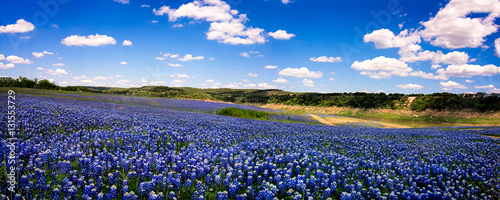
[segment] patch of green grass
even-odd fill
[[[228,107],[226,108],[218,109],[216,112],[217,115],[229,116],[234,117],[244,118],[251,119],[262,119],[269,120],[269,113],[262,111],[246,110],[233,107]]]

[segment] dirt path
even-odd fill
[[[314,114],[310,114],[311,117],[320,122],[326,125],[335,126],[337,125],[334,124],[329,122],[318,116]]]
[[[383,122],[367,120],[354,118],[342,117],[325,117],[323,118],[318,116],[314,114],[310,114],[311,117],[320,122],[324,124],[329,125],[335,126],[340,124],[345,125],[363,124],[363,125],[382,128],[410,128],[410,127],[402,125],[395,124]]]

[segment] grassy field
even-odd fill
[[[375,121],[392,123],[409,127],[425,127],[448,126],[495,126],[500,125],[500,113],[484,113],[461,111],[454,112],[450,111],[420,111],[402,110],[380,109],[363,109],[355,108],[333,107],[300,106],[293,106],[278,104],[268,104],[261,107],[266,108],[285,110],[289,112],[299,114],[310,113],[336,115]]]

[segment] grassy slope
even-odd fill
[[[373,109],[344,108],[334,107],[301,106],[293,106],[278,104],[268,104],[261,107],[268,108],[286,110],[293,113],[299,114],[308,113],[327,114],[358,118],[370,120],[377,120],[413,127],[425,127],[446,126],[477,125],[492,126],[500,125],[500,113],[482,113],[462,111],[450,112],[452,111],[420,111],[422,112],[407,110]]]

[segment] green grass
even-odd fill
[[[269,113],[262,111],[246,110],[233,107],[228,107],[226,108],[218,109],[216,112],[217,115],[229,116],[234,117],[244,118],[251,119],[260,119],[269,120]]]

